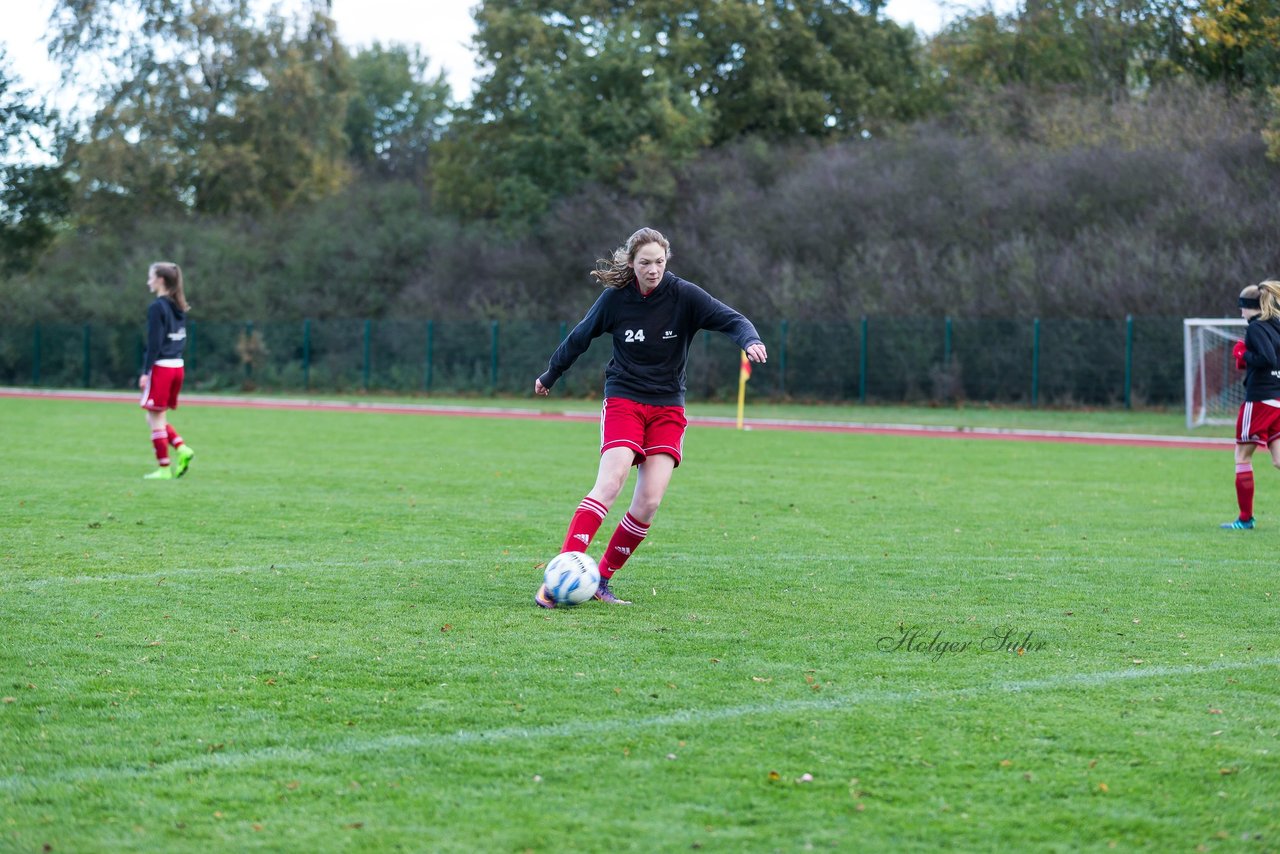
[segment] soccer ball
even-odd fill
[[[567,605],[577,605],[590,599],[598,589],[600,577],[596,562],[584,552],[564,552],[553,557],[546,566],[544,579],[547,594],[558,604]]]

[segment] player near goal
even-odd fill
[[[142,393],[140,405],[144,408],[158,467],[154,472],[144,475],[145,479],[173,479],[184,475],[195,453],[167,420],[166,410],[176,409],[184,375],[183,355],[187,336],[185,315],[189,308],[184,292],[182,271],[176,263],[158,262],[149,266],[147,287],[156,297],[147,310],[147,342],[142,373],[138,382]],[[175,452],[172,460],[168,451],[171,445]]]
[[[1268,447],[1275,467],[1280,468],[1280,281],[1268,280],[1256,285],[1250,285],[1241,291],[1238,303],[1247,324],[1244,340],[1236,343],[1233,351],[1237,367],[1244,371],[1245,401],[1240,407],[1236,422],[1235,481],[1239,513],[1238,519],[1220,525],[1226,529],[1253,529],[1255,525],[1253,512],[1254,480],[1252,457],[1258,447]]]
[[[765,363],[768,354],[753,324],[742,314],[709,295],[705,290],[665,270],[671,254],[669,240],[652,228],[641,228],[608,258],[599,260],[591,275],[606,289],[551,356],[547,370],[535,380],[535,394],[544,395],[600,335],[612,336],[612,357],[605,369],[604,400],[601,418],[601,453],[596,482],[573,513],[561,550],[585,552],[622,489],[633,466],[637,468],[637,480],[629,507],[613,534],[599,563],[601,582],[594,598],[613,604],[629,604],[612,593],[609,582],[645,538],[674,471],[680,463],[686,420],[684,407],[686,369],[691,341],[699,330],[719,331],[733,340],[752,362]],[[534,597],[540,607],[552,608],[555,604],[541,586]]]

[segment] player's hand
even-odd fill
[[[535,392],[537,395],[548,396],[550,389],[542,384],[540,377],[535,380]]]
[[[138,385],[139,389],[145,389],[148,379],[147,375],[140,375],[138,379]]]
[[[1232,352],[1237,368],[1243,370],[1248,368],[1244,358],[1246,350],[1246,346],[1244,341],[1235,341]]]
[[[746,348],[745,353],[750,361],[758,363],[767,363],[767,352],[764,343],[755,343]]]

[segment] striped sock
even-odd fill
[[[1255,489],[1255,483],[1252,462],[1236,464],[1236,470],[1235,483],[1238,503],[1240,511],[1240,520],[1249,522],[1253,517],[1253,501]]]
[[[598,501],[587,496],[583,499],[574,512],[560,552],[577,551],[585,552],[599,529],[608,512],[608,508]]]
[[[612,536],[599,565],[600,577],[606,581],[619,569],[623,566],[647,535],[650,526],[640,522],[627,512]]]
[[[157,461],[161,467],[167,466],[171,463],[168,454],[168,439],[166,431],[162,430],[153,430],[151,437]]]

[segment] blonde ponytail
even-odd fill
[[[1260,317],[1264,320],[1271,320],[1280,318],[1280,281],[1274,280],[1265,280],[1257,285],[1260,308],[1261,312]]]

